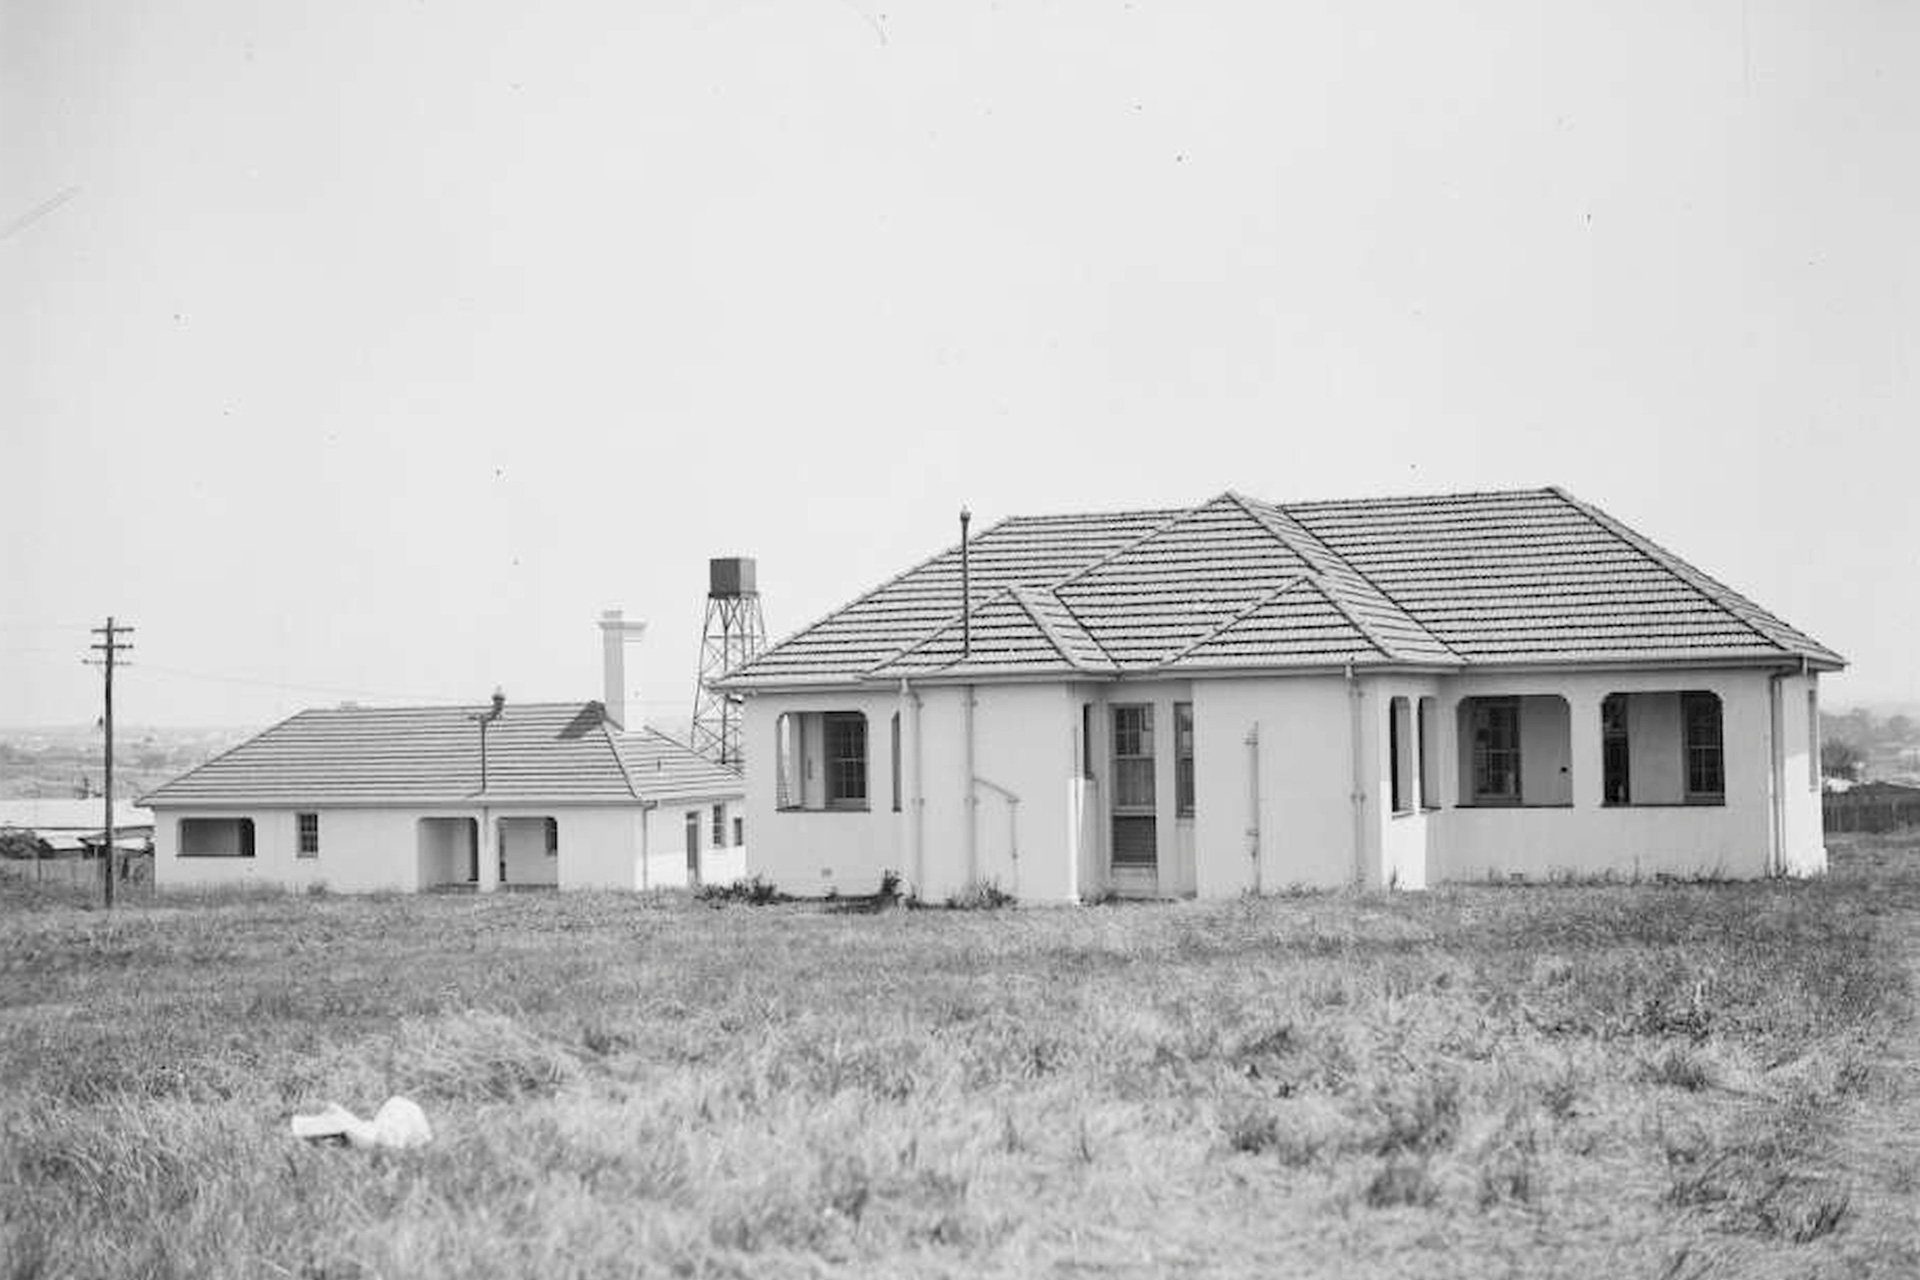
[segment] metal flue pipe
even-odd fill
[[[963,660],[970,657],[971,647],[970,606],[970,572],[969,531],[971,512],[963,506],[959,514],[961,533],[962,605],[963,648],[962,653]]]

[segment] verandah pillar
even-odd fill
[[[1603,800],[1604,776],[1604,755],[1601,716],[1602,694],[1569,691],[1564,694],[1569,710],[1569,756],[1571,804],[1576,808],[1599,807]]]

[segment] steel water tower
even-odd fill
[[[756,582],[756,561],[748,556],[710,559],[710,582],[690,740],[694,749],[736,769],[744,764],[740,697],[711,689],[710,682],[756,657],[766,645],[766,629]]]

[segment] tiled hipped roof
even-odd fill
[[[478,716],[486,707],[338,708],[303,711],[150,793],[141,803],[332,805],[405,803],[631,803],[739,793],[740,777],[651,729],[627,736],[615,732],[599,702],[509,704],[487,728],[487,788],[481,796]]]
[[[1839,656],[1600,511],[1550,487],[1541,490],[1276,505],[1228,493],[1192,509],[1009,518],[970,543],[971,612],[962,619],[960,548],[949,548],[763,653],[726,680],[738,688],[935,677],[1170,675],[1255,669],[1578,662],[1607,663],[1792,659],[1837,666]]]

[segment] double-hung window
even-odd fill
[[[1688,803],[1723,804],[1725,795],[1722,711],[1719,698],[1710,692],[1686,692],[1681,696],[1686,770],[1686,799]]]
[[[1519,702],[1517,698],[1484,698],[1471,703],[1471,733],[1473,800],[1475,804],[1519,804],[1521,799]]]
[[[869,805],[869,765],[867,716],[857,711],[783,712],[776,724],[775,800],[781,810],[866,810]],[[721,816],[714,817],[715,846],[724,844]]]
[[[319,856],[320,846],[319,814],[314,812],[297,813],[297,856],[301,858],[315,858]]]
[[[867,718],[861,713],[830,712],[823,715],[827,790],[826,802],[827,808],[864,809],[868,803],[867,770]]]

